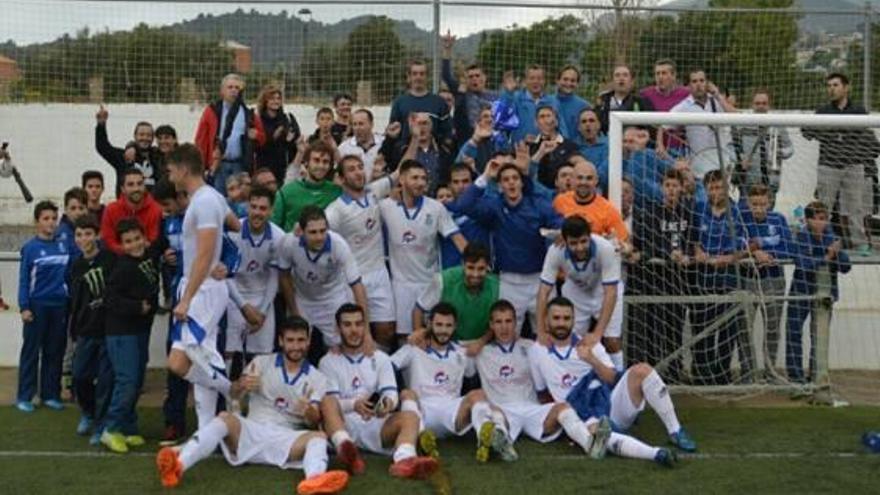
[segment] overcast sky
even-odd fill
[[[405,6],[325,5],[301,3],[266,2],[251,4],[244,2],[214,3],[186,1],[174,2],[53,0],[0,0],[0,41],[11,39],[20,44],[50,41],[66,33],[73,34],[87,25],[91,31],[126,30],[142,22],[155,26],[170,24],[195,17],[200,13],[222,14],[241,8],[248,11],[252,8],[260,12],[277,13],[283,10],[294,13],[305,6],[312,11],[314,20],[331,24],[340,20],[366,14],[385,15],[397,19],[410,19],[426,30],[431,27],[431,5],[409,5]],[[512,24],[527,25],[551,15],[558,15],[561,11],[542,8],[489,8],[447,7],[443,9],[441,30],[451,29],[454,34],[466,35],[483,29],[505,27]],[[578,4],[578,0],[552,0],[557,4]],[[597,0],[581,0],[580,3],[598,3]],[[535,0],[523,0],[539,3]]]

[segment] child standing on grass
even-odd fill
[[[99,241],[100,227],[96,218],[90,214],[78,219],[74,225],[74,239],[82,255],[71,263],[68,280],[71,292],[70,321],[70,334],[74,337],[76,345],[72,364],[74,393],[81,410],[81,418],[77,427],[77,434],[85,435],[93,431],[90,444],[98,446],[103,428],[103,423],[112,390],[113,375],[105,344],[105,287],[116,261],[116,257],[112,252],[101,248]]]
[[[814,201],[805,208],[807,228],[799,232],[795,240],[795,270],[789,292],[789,296],[815,295],[818,291],[817,274],[820,270],[829,269],[831,273],[831,293],[835,303],[839,297],[837,274],[850,272],[851,267],[849,257],[841,248],[841,240],[835,237],[829,224],[829,214],[827,206],[819,201]],[[813,308],[818,301],[801,300],[789,302],[787,321],[786,350],[786,367],[788,376],[791,381],[803,383],[815,369],[816,352],[815,347],[818,329],[817,312]],[[803,367],[802,329],[808,315],[810,319],[810,356],[807,376]],[[831,316],[830,311],[828,315],[829,321]]]
[[[37,235],[21,247],[18,301],[24,326],[23,331],[23,341],[19,361],[18,389],[16,407],[23,412],[32,412],[34,408],[33,400],[36,390],[39,370],[40,397],[44,405],[54,410],[61,410],[60,391],[62,364],[66,342],[68,292],[65,276],[70,256],[66,242],[54,239],[58,221],[58,207],[50,201],[41,201],[35,206],[34,215]]]
[[[113,370],[114,384],[101,442],[113,452],[124,453],[130,448],[143,445],[145,441],[139,433],[137,422],[136,405],[143,382],[149,350],[150,331],[158,303],[159,287],[158,257],[155,253],[161,253],[161,246],[157,243],[148,250],[144,227],[134,218],[119,221],[115,231],[123,250],[107,283],[105,328],[107,353]]]

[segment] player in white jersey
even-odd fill
[[[238,249],[241,258],[239,268],[234,277],[227,280],[231,303],[228,308],[226,350],[228,359],[232,353],[267,354],[272,352],[275,339],[274,299],[278,291],[277,253],[284,231],[269,221],[273,203],[273,193],[260,186],[256,186],[250,191],[247,217],[242,219],[241,233],[229,233],[229,237]]]
[[[322,413],[324,428],[343,463],[352,474],[362,474],[366,468],[357,447],[376,453],[392,456],[393,462],[389,470],[392,476],[417,479],[427,478],[438,468],[438,461],[431,457],[418,457],[416,447],[419,435],[420,421],[417,404],[412,393],[404,394],[399,398],[393,365],[387,354],[378,350],[367,356],[364,348],[367,326],[363,309],[356,305],[346,303],[336,311],[337,326],[342,339],[341,352],[328,354],[321,359],[320,368],[329,380],[328,390],[322,402]],[[403,404],[401,412],[394,412],[398,406],[399,399]]]
[[[614,367],[602,344],[579,339],[572,331],[575,315],[574,303],[563,297],[557,297],[548,304],[549,345],[534,345],[529,353],[532,376],[539,394],[548,393],[554,401],[567,401],[583,421],[592,422],[604,416],[609,417],[615,430],[609,437],[608,448],[615,455],[655,461],[664,466],[672,466],[677,458],[672,450],[648,446],[635,438],[617,432],[627,431],[648,402],[666,428],[671,442],[680,449],[691,452],[697,448],[680,424],[667,389],[661,378],[649,365],[642,363],[632,366],[621,375]]]
[[[342,304],[353,301],[362,307],[367,308],[366,294],[358,265],[345,239],[337,233],[329,231],[324,211],[316,206],[306,206],[302,211],[297,224],[302,235],[286,234],[281,245],[277,264],[281,272],[279,283],[288,308],[306,319],[321,332],[324,347],[338,346],[340,342],[335,323],[335,311]],[[324,352],[315,346],[310,357],[315,363]]]
[[[440,244],[438,235],[450,238],[459,250],[463,251],[467,243],[448,211],[440,202],[425,196],[427,185],[427,174],[425,166],[414,160],[406,160],[399,166],[400,180],[402,189],[400,202],[389,197],[380,202],[381,213],[386,231],[396,309],[397,333],[407,335],[413,331],[412,313],[418,297],[428,288],[440,267]]]
[[[225,363],[217,348],[216,341],[219,323],[227,309],[228,293],[226,282],[208,277],[211,270],[219,264],[222,245],[222,230],[227,210],[225,199],[203,180],[204,168],[199,150],[192,144],[182,144],[168,155],[168,177],[179,190],[185,190],[191,198],[183,222],[182,232],[183,246],[183,274],[178,289],[178,302],[173,311],[175,323],[172,329],[172,348],[168,356],[168,366],[171,371],[194,385],[194,395],[199,426],[203,426],[215,416],[218,393],[229,396],[230,382],[224,375]]]
[[[618,286],[620,282],[621,263],[612,243],[600,236],[592,235],[588,221],[579,216],[570,216],[564,220],[562,227],[563,246],[554,245],[548,249],[543,266],[537,304],[537,318],[540,331],[539,340],[543,342],[547,336],[547,306],[551,292],[555,291],[556,278],[560,271],[566,275],[561,294],[572,301],[576,309],[575,332],[579,338],[585,338],[592,343],[603,341],[608,348],[614,349],[611,357],[616,368],[623,371],[623,355],[620,349],[621,325],[623,319],[615,320],[615,324],[611,325],[614,309],[623,302],[618,300]]]
[[[390,279],[385,261],[383,229],[379,205],[379,201],[389,195],[399,175],[395,172],[367,185],[365,165],[360,157],[352,155],[342,156],[339,166],[342,182],[343,194],[325,209],[329,228],[346,239],[358,264],[361,271],[369,305],[368,309],[373,335],[379,347],[387,352],[394,347],[396,313]]]
[[[516,312],[514,306],[508,301],[502,299],[494,303],[490,311],[490,325],[493,341],[482,349],[476,360],[483,389],[491,402],[499,407],[504,413],[509,425],[511,439],[515,441],[522,431],[533,440],[543,443],[554,441],[563,431],[593,458],[602,458],[610,431],[610,421],[594,422],[588,426],[565,401],[541,403],[538,398],[531,374],[529,354],[535,342],[517,337]]]
[[[229,465],[260,464],[276,466],[283,469],[302,468],[306,478],[296,487],[299,494],[334,493],[343,489],[349,479],[345,471],[327,471],[328,458],[326,434],[316,430],[320,423],[319,405],[327,387],[327,378],[305,360],[309,344],[309,324],[300,318],[294,318],[280,325],[279,344],[282,350],[276,354],[258,356],[248,366],[246,373],[236,384],[236,389],[246,392],[249,398],[249,412],[247,417],[223,412],[199,429],[180,449],[165,446],[157,455],[156,462],[162,484],[167,488],[175,487],[180,483],[183,473],[200,461],[210,456],[219,445]]]
[[[430,312],[427,345],[425,349],[408,344],[400,348],[391,358],[395,366],[403,372],[408,387],[418,400],[425,428],[441,438],[453,435],[462,436],[473,428],[477,434],[478,443],[476,458],[478,462],[487,462],[492,449],[506,461],[515,461],[518,457],[508,433],[508,428],[502,411],[488,401],[485,393],[479,389],[468,392],[465,396],[461,396],[463,378],[476,375],[476,365],[462,347],[451,340],[455,329],[457,317],[454,307],[442,302],[433,307]]]

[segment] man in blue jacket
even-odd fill
[[[518,82],[512,72],[505,73],[503,81],[503,89],[500,99],[504,104],[514,108],[519,122],[519,127],[511,133],[511,141],[517,143],[526,140],[528,136],[536,136],[538,132],[536,119],[538,106],[542,104],[551,104],[550,100],[544,92],[545,82],[545,73],[544,68],[538,65],[529,65],[525,71],[524,87],[517,90]]]
[[[559,130],[565,139],[572,140],[578,135],[578,120],[582,111],[591,107],[587,101],[580,97],[576,93],[581,77],[580,70],[573,65],[567,65],[558,72],[556,84],[557,93],[549,99],[557,112],[559,120]]]

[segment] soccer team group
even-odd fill
[[[38,392],[45,407],[61,409],[58,392],[67,319],[77,339],[71,367],[76,398],[84,413],[77,430],[118,453],[144,444],[135,413],[148,359],[150,330],[164,290],[171,300],[168,350],[169,392],[184,400],[165,406],[165,414],[180,417],[191,385],[199,429],[183,443],[161,448],[156,460],[162,485],[176,487],[194,465],[220,448],[230,464],[258,463],[305,470],[298,493],[330,493],[344,489],[350,475],[365,471],[361,450],[391,456],[390,475],[424,480],[439,468],[438,438],[475,433],[477,461],[518,459],[515,442],[523,434],[538,442],[552,442],[564,434],[590,458],[601,459],[607,453],[674,466],[677,449],[693,453],[697,445],[680,423],[663,378],[646,362],[625,367],[620,338],[623,317],[620,236],[627,233],[619,212],[597,192],[600,171],[579,153],[567,153],[542,185],[543,164],[572,144],[561,134],[580,74],[572,67],[560,71],[556,98],[528,100],[530,80],[511,102],[540,138],[533,144],[484,149],[492,134],[481,123],[486,107],[471,108],[471,90],[455,95],[454,112],[473,125],[454,167],[443,167],[445,153],[431,105],[445,100],[425,90],[426,65],[408,67],[409,91],[395,102],[386,135],[372,133],[372,113],[349,109],[351,135],[334,140],[333,112],[318,112],[318,130],[310,140],[298,139],[294,118],[284,114],[278,88],[264,90],[257,113],[242,104],[243,79],[232,74],[222,80],[220,101],[205,110],[193,143],[162,147],[173,130],[156,128],[162,162],[152,158],[153,131],[138,123],[131,146],[117,150],[107,144],[106,110],[97,112],[96,144],[100,153],[117,168],[120,197],[97,218],[86,213],[95,198],[78,189],[65,196],[65,214],[77,220],[58,226],[57,206],[43,201],[34,208],[38,235],[23,247],[19,300],[25,327],[17,405],[24,412],[34,411],[39,357],[43,355]],[[625,433],[647,405],[664,424],[673,448],[649,445]],[[600,114],[587,108],[578,110],[570,128],[600,130]],[[244,157],[269,160],[272,142],[279,144],[281,173],[249,163]],[[492,235],[491,248],[462,231],[476,219]],[[551,205],[541,187],[570,188]],[[333,452],[348,471],[328,471],[329,452]],[[458,257],[459,266],[440,271],[448,250]],[[444,189],[455,195],[455,212],[439,201]],[[665,180],[682,187],[682,174],[670,169]],[[163,287],[168,265],[175,283]],[[180,436],[185,428],[174,421],[168,426]],[[100,177],[83,176],[85,190]],[[536,338],[522,338],[524,324]],[[576,214],[560,216],[558,205]],[[596,220],[609,235],[597,235]]]

